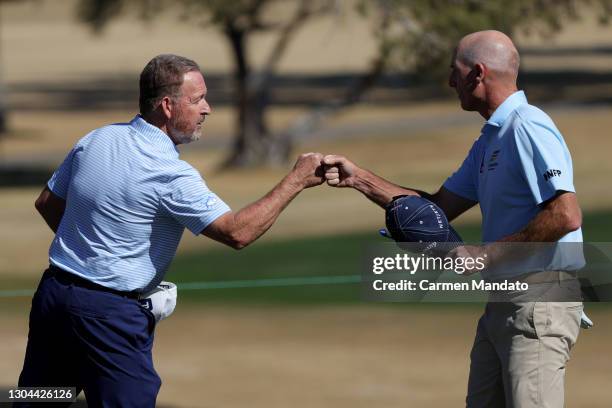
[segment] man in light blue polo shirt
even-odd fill
[[[95,130],[79,140],[52,177],[36,202],[36,207],[49,226],[56,234],[49,251],[50,267],[45,273],[32,301],[28,342],[24,365],[19,381],[20,387],[76,387],[78,392],[84,390],[89,407],[154,407],[161,382],[153,366],[151,354],[155,321],[153,314],[139,305],[138,297],[159,284],[168,268],[185,228],[197,235],[202,234],[237,249],[245,247],[267,231],[282,211],[303,189],[322,184],[321,153],[301,154],[292,170],[265,196],[237,212],[233,212],[207,185],[198,172],[189,164],[181,160],[176,146],[198,140],[203,124],[211,109],[206,99],[207,89],[198,65],[189,59],[173,55],[159,55],[147,64],[140,76],[140,114],[129,122],[110,125]]]
[[[481,134],[461,166],[434,195],[401,187],[357,166],[343,156],[329,155],[324,158],[327,182],[330,186],[355,188],[378,205],[385,207],[396,195],[421,195],[431,200],[444,210],[450,221],[479,203],[483,220],[483,242],[582,242],[581,213],[575,194],[571,157],[563,138],[551,119],[542,111],[528,103],[524,93],[516,88],[520,57],[510,38],[498,31],[482,31],[465,36],[459,43],[452,58],[449,85],[455,89],[464,110],[478,112],[486,121]],[[472,352],[467,401],[467,407],[564,407],[564,374],[570,351],[578,336],[582,306],[581,302],[521,302],[511,299],[504,303],[489,303],[479,323]],[[454,249],[455,255],[475,257],[483,255],[491,246],[465,246]],[[570,286],[577,283],[572,274],[568,280],[559,271],[556,275],[553,267],[557,258],[546,265],[562,287],[567,280]],[[580,259],[570,258],[576,265],[563,265],[566,271],[581,267]]]
[[[482,128],[481,135],[472,147],[467,157],[460,168],[445,181],[444,187],[454,193],[475,202],[479,203],[483,218],[483,242],[494,242],[510,235],[528,224],[540,211],[540,205],[556,197],[560,191],[574,193],[572,164],[570,154],[560,133],[549,116],[536,107],[529,105],[523,91],[516,91],[509,96],[494,112]],[[561,237],[560,241],[582,242],[582,229],[578,228]]]

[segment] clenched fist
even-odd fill
[[[319,153],[314,153],[306,153],[299,156],[291,172],[297,183],[303,188],[307,188],[319,185],[325,181],[322,163],[323,155]]]
[[[323,162],[325,171],[325,178],[328,185],[336,187],[352,187],[356,170],[359,168],[356,165],[343,156],[337,155],[328,155],[323,158]]]

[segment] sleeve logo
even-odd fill
[[[211,197],[207,199],[206,206],[207,210],[211,210],[217,203],[217,198],[215,197]]]
[[[543,175],[545,181],[549,181],[552,178],[561,176],[562,172],[560,170],[554,169],[549,169],[551,170],[547,170]]]

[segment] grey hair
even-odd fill
[[[141,115],[147,115],[156,109],[163,97],[167,96],[176,97],[180,95],[179,91],[183,81],[184,74],[194,71],[200,71],[198,64],[187,58],[172,54],[161,54],[149,61],[141,73],[139,83],[140,88],[139,103],[139,107]]]

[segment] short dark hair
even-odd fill
[[[161,54],[149,61],[141,73],[139,83],[140,88],[139,103],[140,113],[144,115],[148,114],[155,110],[163,97],[168,96],[175,97],[179,95],[179,91],[182,84],[184,74],[194,71],[200,71],[199,66],[194,61],[187,58],[172,54]]]

